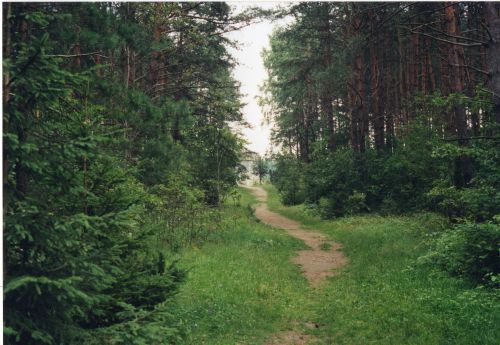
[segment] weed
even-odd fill
[[[324,242],[320,244],[320,249],[324,251],[330,251],[332,246],[331,245],[331,244],[327,242]]]

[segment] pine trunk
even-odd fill
[[[450,79],[450,89],[452,93],[457,95],[462,94],[464,90],[463,81],[461,77],[460,52],[460,47],[456,44],[450,44],[448,51],[448,63],[451,72]],[[468,144],[467,131],[467,121],[465,107],[455,100],[453,107],[453,112],[455,116],[458,140],[459,146],[465,146]],[[460,187],[467,185],[472,177],[472,165],[469,157],[463,155],[457,159],[456,163],[455,186]],[[457,8],[455,4],[448,3],[445,9],[446,31],[452,41],[456,43],[456,36],[460,36],[457,20]]]
[[[492,94],[492,101],[493,105],[492,110],[492,116],[498,126],[500,123],[500,3],[494,2],[484,2],[485,10],[485,14],[486,24],[488,28],[489,38],[487,49],[488,81],[488,85]]]

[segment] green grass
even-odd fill
[[[276,190],[271,186],[267,186],[270,208],[326,234],[333,240],[341,242],[349,262],[340,275],[330,278],[318,289],[310,289],[299,268],[289,262],[289,258],[305,245],[282,232],[256,221],[250,206],[256,202],[246,190],[241,189],[240,207],[230,200],[224,211],[224,227],[203,246],[186,249],[181,255],[180,266],[189,270],[188,278],[177,296],[175,314],[187,334],[183,344],[210,344],[214,345],[261,344],[272,334],[284,330],[297,329],[317,335],[317,345],[348,344],[468,344],[496,344],[500,336],[500,311],[498,298],[493,292],[472,289],[461,281],[416,264],[418,257],[426,252],[425,235],[440,227],[440,219],[429,214],[412,217],[359,216],[326,221],[312,215],[302,206],[286,207],[280,204]],[[321,326],[316,329],[305,329],[302,322],[312,322]]]
[[[332,278],[320,289],[315,297],[315,322],[322,325],[317,333],[325,344],[497,344],[500,337],[500,305],[498,297],[493,291],[472,288],[463,282],[416,263],[418,258],[427,251],[423,234],[433,232],[432,228],[441,226],[439,218],[428,215],[409,217],[390,217],[368,216],[349,217],[331,221],[326,221],[312,215],[302,206],[285,207],[280,204],[276,189],[267,185],[270,209],[299,221],[309,227],[317,229],[343,244],[343,250],[350,262],[341,275]]]
[[[308,303],[307,295],[308,291],[307,284],[298,267],[289,263],[289,258],[297,250],[304,247],[302,243],[288,236],[282,231],[274,229],[256,221],[248,207],[255,201],[247,191],[242,189],[241,206],[227,205],[224,212],[225,222],[224,230],[208,243],[199,248],[192,248],[184,252],[180,263],[181,267],[189,269],[188,279],[182,287],[177,300],[179,317],[185,323],[184,327],[190,331],[185,344],[215,344],[219,345],[250,344],[261,344],[266,337],[281,329],[289,329],[291,321],[311,318],[304,310]]]
[[[330,251],[332,246],[331,245],[330,243],[324,242],[322,243],[321,243],[319,247],[320,247],[321,250],[326,251]]]

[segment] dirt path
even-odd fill
[[[252,192],[261,203],[257,205],[255,215],[263,222],[274,227],[286,230],[288,234],[303,241],[310,249],[299,251],[297,256],[291,259],[295,264],[299,264],[312,287],[317,287],[325,277],[332,276],[336,274],[335,270],[343,266],[347,263],[347,259],[340,250],[342,246],[335,242],[328,240],[326,236],[316,231],[305,230],[301,228],[301,224],[297,222],[270,211],[267,206],[267,193],[263,188],[257,187],[252,187]]]
[[[299,251],[297,255],[291,259],[293,263],[300,265],[311,287],[316,287],[322,282],[325,277],[332,276],[336,274],[335,270],[343,266],[347,263],[347,259],[340,250],[342,246],[335,242],[328,240],[326,236],[316,231],[305,230],[301,228],[301,224],[297,222],[270,211],[267,206],[267,193],[263,188],[257,187],[250,188],[252,192],[260,202],[257,206],[255,211],[256,217],[266,224],[286,230],[288,234],[305,242],[309,249]],[[317,339],[300,331],[291,330],[278,333],[272,336],[264,345],[305,345]],[[305,323],[305,328],[313,328],[310,323]]]

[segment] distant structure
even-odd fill
[[[255,161],[259,158],[259,154],[253,151],[249,150],[245,148],[244,150],[242,159],[241,164],[245,167],[246,171],[247,179],[242,182],[242,184],[249,186],[251,186],[256,183],[258,183],[259,179],[257,175],[253,174],[252,169],[253,166]]]

